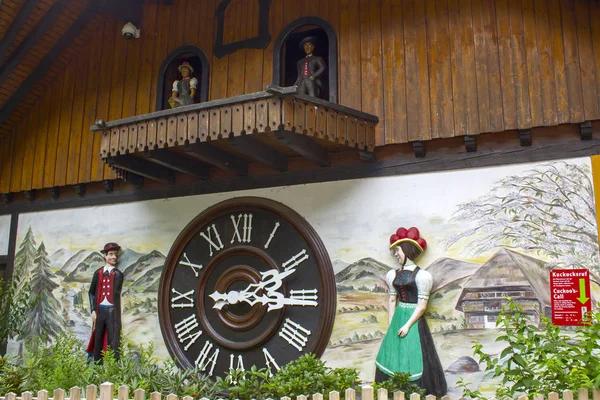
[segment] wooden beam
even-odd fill
[[[4,58],[13,42],[30,16],[38,1],[39,0],[26,0],[9,26],[5,32],[4,36],[0,40],[0,60]]]
[[[275,135],[280,142],[295,151],[299,154],[313,162],[321,166],[330,166],[330,157],[326,149],[320,146],[309,137],[304,135],[288,131],[280,130],[274,132]]]
[[[42,77],[46,74],[53,64],[58,56],[70,45],[72,41],[91,20],[95,14],[94,10],[89,7],[82,12],[74,23],[69,28],[65,33],[52,48],[48,54],[44,57],[29,76],[14,93],[13,95],[0,110],[0,126],[6,122],[10,115]]]
[[[124,155],[120,156],[112,157],[107,158],[107,163],[110,165],[146,178],[154,180],[163,183],[170,184],[175,182],[174,172],[169,169],[146,160],[129,155]]]
[[[247,175],[248,169],[248,163],[244,160],[237,157],[207,143],[195,143],[184,146],[185,153],[197,159],[214,166],[234,173],[238,175]]]
[[[1,85],[21,62],[38,40],[45,35],[46,31],[51,27],[61,14],[68,3],[56,2],[29,34],[19,45],[0,69],[0,83]]]
[[[228,143],[239,152],[254,160],[269,166],[274,169],[281,172],[288,170],[288,162],[287,157],[250,135],[244,135],[242,136],[236,137],[229,140]]]
[[[161,149],[159,150],[152,150],[141,153],[144,157],[153,162],[176,171],[202,179],[209,179],[210,175],[210,167],[207,165],[185,156],[185,155],[173,152],[167,149]]]

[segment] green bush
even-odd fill
[[[508,343],[498,357],[485,353],[480,343],[474,343],[474,353],[481,363],[486,363],[486,370],[495,378],[501,378],[501,383],[496,392],[496,398],[514,397],[523,393],[530,395],[546,395],[551,392],[561,392],[568,389],[575,391],[580,388],[600,389],[600,313],[594,312],[584,321],[585,325],[577,327],[574,335],[567,335],[559,326],[553,325],[548,318],[542,317],[542,329],[533,326],[522,308],[513,302],[511,298],[507,298],[508,302],[501,310],[496,325],[502,333],[496,340]],[[458,386],[464,389],[463,397],[484,398],[480,392],[469,390],[465,381],[459,381]]]
[[[375,391],[382,388],[387,390],[389,394],[390,393],[399,392],[404,392],[410,394],[414,393],[418,393],[421,397],[425,397],[426,391],[410,381],[410,373],[396,373],[386,381],[382,382],[377,382],[373,384]]]

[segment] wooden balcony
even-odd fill
[[[107,122],[99,120],[91,129],[102,134],[100,153],[103,161],[115,169],[119,176],[135,185],[146,178],[165,183],[173,183],[177,172],[203,179],[210,179],[210,166],[229,171],[237,175],[247,175],[249,162],[259,162],[279,172],[288,170],[288,158],[302,156],[321,167],[330,166],[330,153],[351,149],[358,151],[364,161],[374,160],[375,127],[378,122],[378,117],[319,99],[297,94],[294,89],[269,86],[266,91],[213,101]]]

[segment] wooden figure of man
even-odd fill
[[[315,47],[316,37],[311,36],[305,38],[300,42],[299,46],[304,49],[306,56],[297,62],[297,70],[298,76],[295,85],[299,94],[307,94],[313,97],[319,97],[322,89],[322,83],[319,78],[326,70],[326,66],[322,58],[312,54]]]
[[[106,244],[101,252],[104,256],[105,261],[105,265],[94,272],[91,284],[89,290],[89,296],[90,304],[94,326],[88,352],[92,353],[94,361],[99,361],[102,357],[102,351],[110,347],[114,352],[116,358],[119,359],[119,350],[121,327],[121,293],[123,282],[123,273],[117,267],[118,258],[121,248],[117,243],[111,242]]]

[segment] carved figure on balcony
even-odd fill
[[[305,52],[306,56],[297,62],[297,79],[294,85],[297,87],[297,93],[302,94],[306,94],[313,97],[320,97],[321,91],[323,86],[320,77],[327,69],[325,63],[321,57],[313,55],[316,42],[316,37],[310,36],[303,39],[299,45]]]
[[[193,77],[194,69],[188,62],[183,62],[178,68],[182,79],[174,81],[172,89],[172,95],[168,100],[171,107],[172,108],[193,104],[195,103],[194,99],[196,94],[198,83],[197,78]]]
[[[121,330],[121,294],[123,282],[123,273],[117,267],[118,257],[122,248],[117,243],[111,242],[106,244],[101,251],[105,260],[105,265],[94,272],[89,290],[89,299],[93,323],[92,334],[87,350],[88,354],[93,355],[93,360],[100,363],[102,359],[102,351],[106,351],[109,347],[114,351],[115,359],[119,359],[119,350]]]
[[[414,263],[425,251],[427,244],[416,227],[410,229],[400,228],[390,237],[390,250],[400,263],[400,268],[390,270],[386,277],[389,288],[388,313],[389,328],[383,340],[376,358],[376,373],[375,380],[379,382],[386,380],[395,373],[400,372],[410,374],[410,380],[426,390],[427,394],[442,396],[447,392],[447,385],[442,367],[427,323],[423,316],[426,310],[433,282],[432,274]]]

